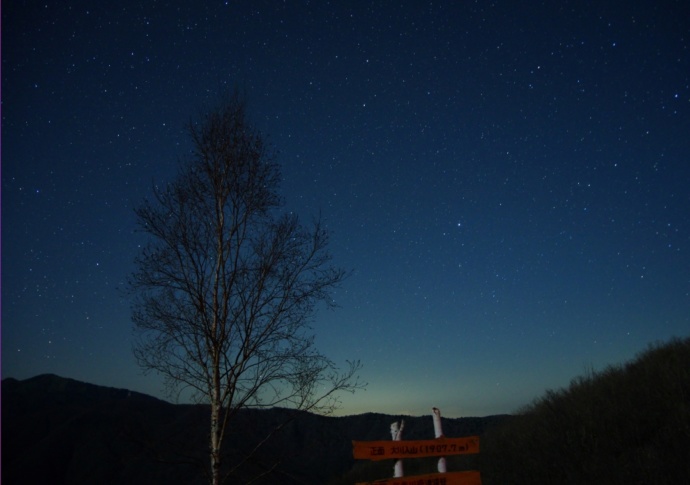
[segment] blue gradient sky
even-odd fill
[[[279,152],[287,210],[296,210],[306,222],[320,212],[330,228],[336,262],[354,272],[334,296],[341,308],[317,314],[314,329],[320,349],[339,363],[360,358],[368,390],[343,397],[342,415],[367,411],[426,414],[437,405],[447,417],[514,412],[547,389],[565,386],[577,375],[631,359],[651,343],[690,334],[690,22],[683,2],[548,2],[527,6],[512,2],[222,2],[99,2],[65,0],[6,2],[2,10],[2,374],[22,379],[46,372],[163,397],[158,377],[141,375],[131,354],[130,305],[120,292],[144,236],[135,232],[133,208],[151,193],[151,184],[169,181],[189,147],[184,125],[223,90],[237,86],[246,91],[252,118]]]

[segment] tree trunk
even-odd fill
[[[221,457],[220,453],[221,443],[221,415],[222,405],[220,401],[220,389],[219,382],[214,382],[213,394],[211,400],[210,452],[211,466],[211,481],[212,485],[220,485],[221,481]]]

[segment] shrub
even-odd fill
[[[690,338],[673,340],[665,345],[653,345],[633,361],[622,366],[610,367],[600,372],[590,372],[572,381],[568,388],[549,392],[519,412],[517,416],[486,432],[482,440],[482,452],[478,458],[484,484],[667,484],[690,483]]]

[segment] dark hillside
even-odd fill
[[[3,483],[42,484],[206,484],[202,471],[195,463],[206,464],[208,412],[204,406],[175,405],[141,394],[121,389],[112,389],[51,375],[44,375],[23,381],[5,379],[2,383],[2,475]],[[373,413],[343,417],[325,417],[302,412],[276,434],[251,461],[241,468],[230,483],[241,483],[263,471],[274,470],[260,484],[310,484],[341,483],[338,478],[351,474],[351,470],[370,470],[370,464],[353,462],[351,440],[390,439],[389,425],[400,417]],[[274,427],[288,420],[291,412],[284,409],[244,410],[226,438],[226,450],[236,463]],[[444,432],[449,436],[481,434],[489,424],[500,421],[500,417],[443,419]],[[433,424],[430,416],[406,418],[405,435],[407,439],[433,438]],[[373,478],[385,478],[391,465],[385,462],[383,476],[375,469]]]
[[[681,484],[690,483],[690,338],[651,347],[634,361],[574,380],[567,389],[547,393],[512,419],[488,432],[483,439],[480,457],[482,477],[485,484]]]
[[[107,388],[51,375],[42,375],[21,382],[13,379],[3,379],[2,422],[2,476],[4,483],[123,483],[132,478],[129,473],[135,469],[140,478],[129,483],[142,483],[155,478],[192,478],[188,467],[158,467],[146,443],[150,433],[161,433],[164,428],[184,417],[188,409],[180,408],[148,396],[122,389]]]
[[[575,379],[566,390],[550,391],[516,415],[442,420],[446,436],[482,435],[480,454],[448,457],[448,470],[480,469],[484,484],[690,484],[690,338],[652,347],[631,362]],[[4,483],[41,484],[206,484],[202,471],[196,464],[205,462],[208,411],[205,406],[175,405],[138,393],[92,385],[52,375],[45,375],[22,381],[6,378],[2,383],[2,478]],[[262,472],[272,470],[259,484],[322,484],[339,485],[390,477],[392,462],[353,461],[351,450],[351,440],[390,440],[389,425],[401,417],[374,413],[343,417],[326,417],[300,412],[234,475],[230,483],[242,483]],[[240,461],[271,429],[290,418],[291,411],[284,409],[242,411],[226,438],[226,450],[232,463]],[[426,439],[434,437],[431,416],[405,417],[404,439]],[[405,460],[405,475],[434,472],[436,459]]]

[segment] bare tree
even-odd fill
[[[190,159],[184,164],[178,177],[164,189],[154,188],[154,201],[146,201],[135,211],[142,230],[150,236],[150,243],[140,252],[129,285],[134,294],[133,319],[137,338],[133,352],[141,367],[161,373],[171,393],[191,389],[198,400],[210,404],[209,482],[218,485],[234,467],[222,460],[221,451],[225,432],[241,408],[278,406],[327,413],[338,404],[337,393],[362,387],[355,374],[361,368],[358,361],[348,362],[348,369],[341,373],[334,363],[315,349],[310,323],[317,305],[333,306],[329,292],[342,282],[346,272],[333,266],[327,249],[328,235],[318,220],[311,227],[302,226],[294,214],[278,215],[280,170],[260,133],[249,124],[243,99],[237,93],[188,126],[194,148]]]

